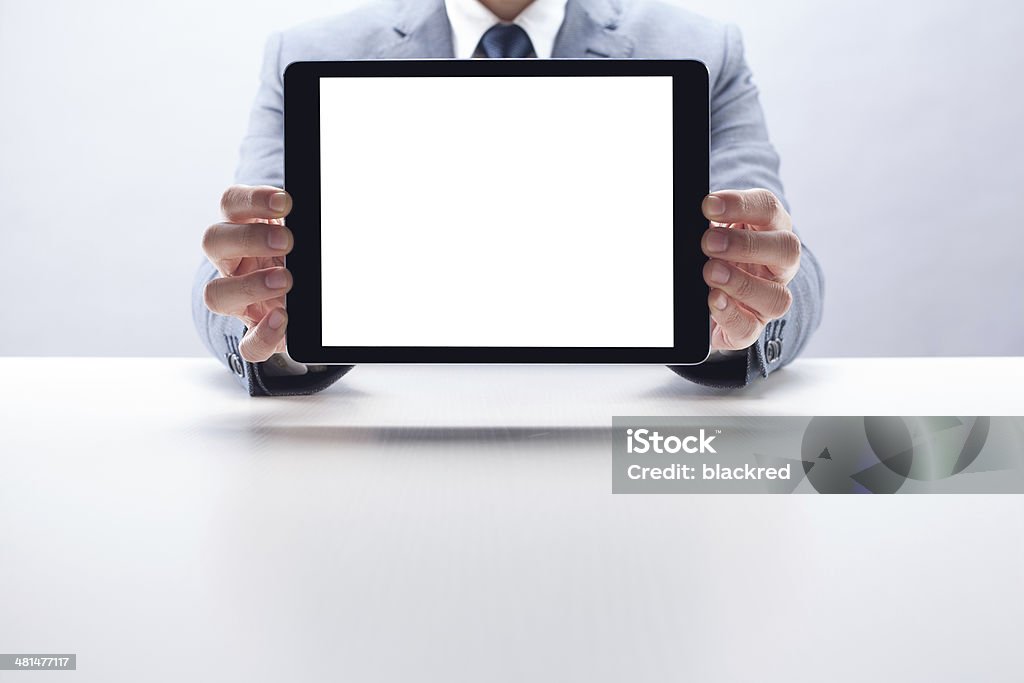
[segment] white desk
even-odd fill
[[[611,496],[609,425],[613,415],[868,414],[1024,414],[1024,359],[842,360],[800,361],[749,392],[700,389],[658,367],[359,367],[328,392],[306,399],[250,399],[215,361],[204,359],[0,359],[0,652],[78,653],[78,672],[0,672],[0,681],[625,681],[1021,681],[1020,641],[1024,602],[1024,496]]]

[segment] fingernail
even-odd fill
[[[265,278],[266,286],[271,289],[278,289],[286,287],[288,283],[288,279],[286,273],[282,270],[276,270],[267,274]]]
[[[723,232],[717,231],[713,231],[708,234],[706,242],[707,251],[715,253],[727,251],[728,243],[728,237]]]
[[[277,330],[284,324],[286,317],[281,309],[274,309],[269,315],[268,320],[268,324],[271,329]]]
[[[280,228],[272,228],[268,233],[267,239],[269,247],[276,250],[286,249],[288,245],[288,237],[284,230]]]
[[[716,262],[712,264],[710,278],[714,283],[721,284],[725,284],[729,281],[731,274],[730,270],[727,266],[720,262]]]
[[[722,292],[718,291],[712,298],[712,305],[718,310],[724,310],[727,306],[727,299],[726,295]]]
[[[725,202],[720,198],[710,194],[704,201],[704,209],[705,215],[709,217],[720,216],[725,212]]]
[[[285,210],[288,201],[287,194],[283,192],[278,192],[271,195],[268,202],[270,209],[276,212],[281,212]]]

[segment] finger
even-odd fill
[[[204,252],[211,261],[252,257],[264,257],[281,256],[290,252],[293,245],[293,235],[289,229],[280,225],[264,223],[246,223],[242,224],[218,223],[208,227],[203,236],[202,245]]]
[[[724,292],[755,314],[764,323],[782,316],[788,311],[792,303],[792,296],[787,286],[782,283],[757,277],[735,266],[723,261],[712,259],[704,266],[704,277],[709,286]]]
[[[241,223],[264,219],[268,220],[280,218],[287,215],[291,209],[292,202],[289,194],[278,188],[263,186],[232,185],[224,193],[221,200],[222,213],[229,222]]]
[[[768,266],[777,272],[788,274],[795,273],[800,264],[801,244],[799,237],[792,231],[759,231],[744,229],[712,227],[705,232],[702,241],[702,249],[708,256],[738,263],[748,263]]]
[[[281,296],[291,289],[292,278],[287,268],[277,267],[255,271],[244,276],[215,278],[207,282],[204,291],[204,300],[210,311],[225,315],[239,316],[252,304]]]
[[[239,350],[243,358],[250,362],[262,362],[267,360],[280,346],[284,339],[287,322],[287,312],[281,308],[274,308],[254,327],[249,329],[243,337],[239,345]]]
[[[764,327],[763,323],[750,311],[740,305],[722,290],[712,289],[709,295],[709,308],[713,319],[717,324],[716,337],[721,337],[713,339],[713,346],[720,350],[736,350],[745,349],[757,341]]]
[[[742,223],[779,230],[792,230],[792,222],[790,216],[774,193],[765,189],[742,190],[725,190],[712,193],[704,199],[702,207],[704,214],[709,220],[721,223]]]

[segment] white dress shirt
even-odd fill
[[[470,58],[474,56],[480,41],[485,32],[495,25],[503,22],[478,0],[446,0],[445,5],[452,31],[454,54],[456,58]],[[522,28],[527,34],[533,45],[537,58],[551,58],[556,37],[565,17],[567,0],[534,0],[512,22]]]

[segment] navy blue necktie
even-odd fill
[[[519,58],[534,57],[535,53],[531,40],[523,28],[514,24],[496,24],[483,35],[479,46],[485,56],[489,58]]]

